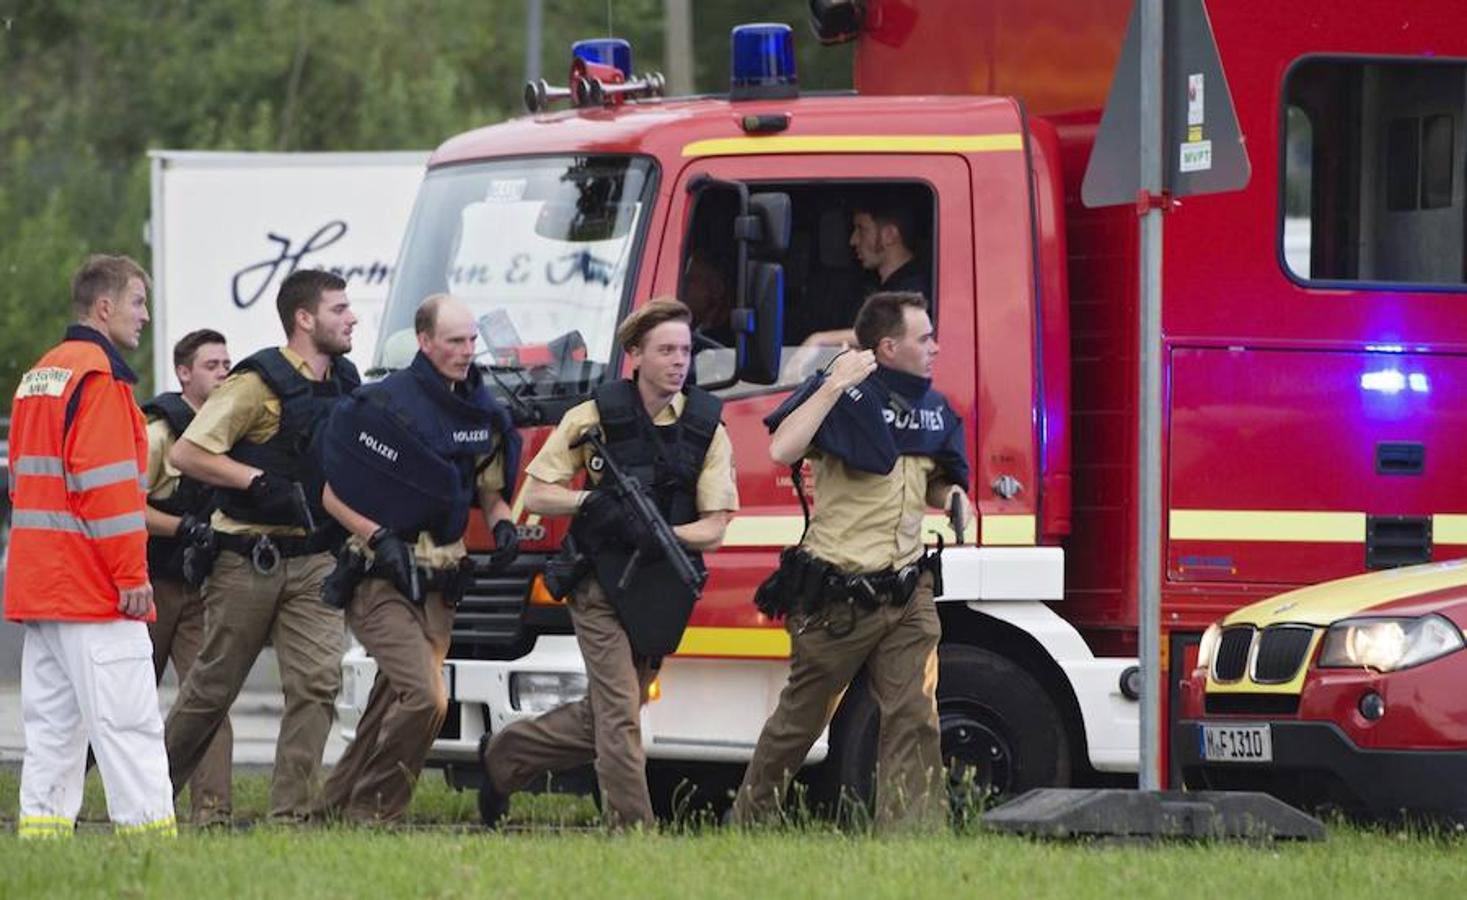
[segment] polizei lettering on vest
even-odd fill
[[[399,451],[389,446],[383,442],[362,430],[358,436],[358,442],[390,461],[397,462],[399,455]]]
[[[941,409],[919,409],[908,412],[903,412],[888,408],[883,410],[883,417],[888,426],[897,430],[943,431],[946,427]]]
[[[457,443],[480,442],[489,440],[490,432],[488,429],[479,429],[477,430],[459,430],[452,433],[453,440]]]

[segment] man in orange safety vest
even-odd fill
[[[5,618],[25,624],[21,688],[26,744],[21,780],[18,832],[22,839],[71,835],[81,803],[88,744],[92,747],[102,775],[110,818],[119,833],[175,834],[174,810],[147,625],[155,614],[146,561],[145,499],[146,431],[131,386],[138,380],[118,348],[136,349],[147,316],[148,275],[126,256],[90,256],[72,279],[76,325],[22,377],[13,402],[9,449],[13,517],[4,602]]]

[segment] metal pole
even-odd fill
[[[1161,554],[1162,340],[1161,332],[1162,208],[1149,202],[1139,223],[1140,297],[1140,322],[1138,351],[1140,388],[1138,564],[1140,665],[1142,677],[1139,788],[1157,791],[1161,786],[1160,760],[1161,632],[1160,599]],[[1160,198],[1164,182],[1163,85],[1163,0],[1140,0],[1140,177],[1141,190],[1150,198]]]
[[[692,9],[690,0],[664,0],[666,63],[668,93],[675,96],[692,94],[694,90]]]
[[[543,39],[543,0],[526,0],[525,74],[525,82],[537,82],[542,76],[542,67],[541,62]]]

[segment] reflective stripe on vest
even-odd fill
[[[102,539],[146,530],[144,513],[129,513],[98,519],[81,519],[68,512],[53,511],[17,510],[12,513],[12,527],[78,533],[93,539]]]
[[[137,480],[140,486],[145,486],[146,476],[139,473],[135,460],[125,460],[92,468],[76,474],[65,473],[63,459],[53,456],[22,456],[17,459],[13,470],[15,475],[63,477],[67,490],[77,492],[99,488],[119,483]]]

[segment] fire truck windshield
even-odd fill
[[[426,296],[446,292],[466,302],[478,318],[480,362],[488,367],[502,390],[534,403],[536,399],[583,394],[600,379],[612,355],[616,323],[636,274],[637,250],[652,204],[655,164],[646,158],[624,157],[517,158],[429,171],[420,192],[384,315],[375,360],[380,369],[405,367],[416,350],[413,314]]]

